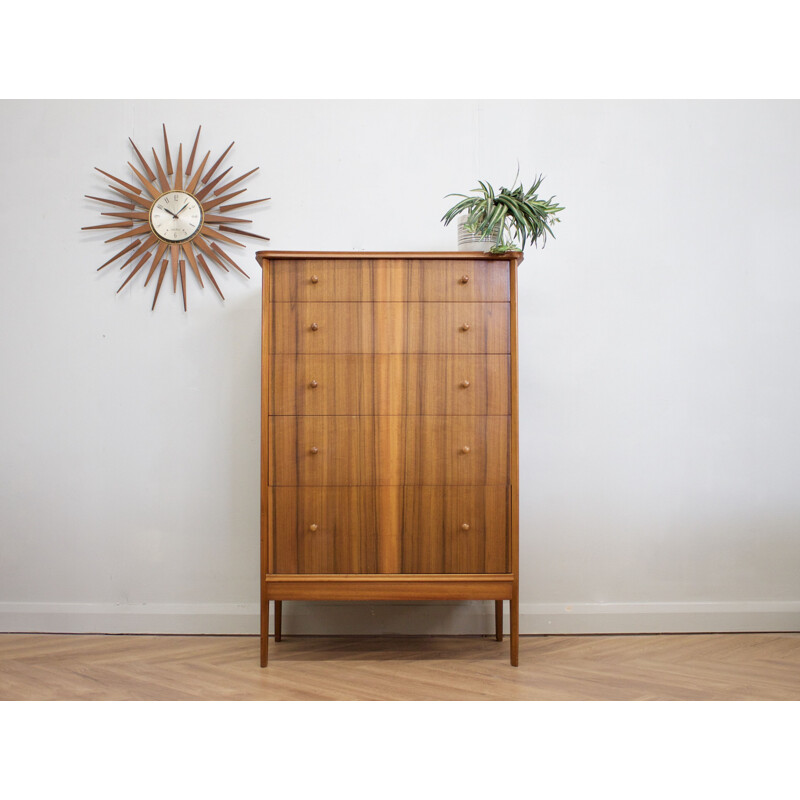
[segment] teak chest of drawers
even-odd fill
[[[496,639],[502,641],[503,600],[510,600],[511,664],[518,664],[518,423],[517,400],[517,252],[499,256],[460,252],[397,253],[263,251],[256,254],[263,270],[262,362],[261,665],[267,665],[269,601],[275,602],[275,639],[280,642],[282,600],[495,600]]]

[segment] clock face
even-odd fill
[[[149,217],[150,226],[154,234],[162,241],[169,243],[179,243],[191,241],[197,234],[202,226],[204,217],[202,208],[195,196],[187,192],[179,190],[173,190],[161,194],[154,202],[150,210]]]

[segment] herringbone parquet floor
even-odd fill
[[[630,700],[800,700],[800,633],[624,635],[582,636],[522,636],[519,669],[508,666],[508,641],[500,644],[491,637],[287,637],[279,644],[270,643],[270,666],[259,668],[259,639],[251,636],[171,636],[0,634],[0,700]]]

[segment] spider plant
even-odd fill
[[[544,178],[540,174],[526,192],[522,184],[516,185],[516,177],[511,189],[502,186],[497,193],[488,182],[478,181],[480,187],[470,191],[476,194],[468,195],[452,193],[446,196],[463,198],[444,214],[442,220],[446,226],[461,214],[466,214],[465,226],[467,230],[489,239],[497,228],[498,232],[497,243],[490,252],[505,252],[512,249],[519,249],[517,242],[521,243],[523,251],[527,242],[535,244],[541,239],[544,247],[548,233],[555,238],[550,225],[561,220],[554,216],[565,208],[554,203],[554,196],[547,200],[538,199],[537,192]]]

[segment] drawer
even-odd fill
[[[373,299],[372,273],[371,262],[364,260],[330,259],[293,259],[285,260],[277,259],[270,262],[272,300],[278,302],[369,301]]]
[[[373,282],[375,290],[374,300],[383,301],[508,302],[510,298],[510,274],[509,263],[505,261],[471,260],[402,260],[373,261]]]
[[[419,416],[406,418],[405,445],[403,454],[404,470],[404,485],[505,485],[508,481],[508,450],[509,416],[493,416],[475,417]]]
[[[504,415],[510,413],[509,389],[510,357],[505,355],[405,355],[393,354],[301,355],[295,356],[282,354],[273,356],[271,369],[270,413],[274,415],[444,415]]]
[[[419,416],[307,416],[303,417],[273,416],[270,420],[269,480],[272,486],[442,485],[505,485],[508,480],[508,416],[469,417]]]
[[[510,353],[510,306],[506,303],[377,302],[373,303],[336,302],[294,303],[277,302],[271,304],[272,352],[278,354],[315,353],[395,353],[504,354]]]
[[[401,538],[401,572],[406,573],[504,573],[509,571],[508,550],[508,488],[503,486],[479,488],[445,487],[407,487],[404,492],[403,513],[403,526]]]
[[[375,353],[506,354],[510,352],[510,306],[506,303],[448,303],[434,302],[410,303],[373,303],[374,319]]]
[[[347,486],[387,484],[400,484],[400,480],[393,480],[376,471],[376,453],[378,446],[375,436],[375,416],[275,416],[270,418],[270,483],[275,486]],[[399,468],[396,464],[393,469],[398,472]]]
[[[510,298],[509,277],[509,262],[478,259],[444,259],[426,260],[404,259],[277,259],[271,262],[272,298],[274,302],[385,301],[507,302]]]
[[[402,487],[397,487],[351,488],[317,488],[313,489],[279,488],[273,490],[274,572],[287,574],[354,574],[393,571],[398,549],[402,504]]]
[[[372,353],[374,348],[373,303],[353,303],[303,302],[299,303],[275,302],[270,305],[272,352],[276,354],[319,353]]]
[[[406,356],[394,355],[376,355],[374,362],[376,413],[385,414],[403,413],[410,415],[506,415],[510,413],[509,383],[510,377],[510,357],[506,355],[451,355],[419,354]]]
[[[371,415],[374,407],[373,356],[356,354],[338,355],[275,355],[271,362],[270,415]]]
[[[507,487],[394,487],[304,488],[274,488],[273,492],[274,572],[280,574],[495,574],[508,572]]]

